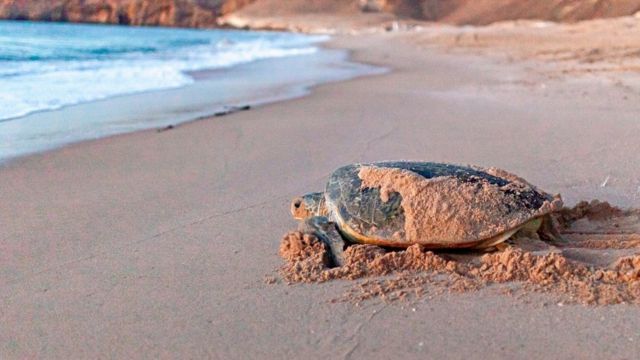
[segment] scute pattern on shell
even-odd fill
[[[562,204],[561,200],[540,191],[522,179],[505,171],[493,168],[485,171],[479,168],[424,162],[385,162],[381,163],[350,165],[339,169],[331,176],[326,189],[327,201],[338,223],[361,236],[360,242],[381,243],[403,247],[416,244],[434,247],[467,247],[517,227],[532,219],[560,208]]]
[[[349,165],[336,170],[329,179],[325,194],[327,206],[332,213],[334,220],[342,220],[352,229],[368,237],[382,238],[403,237],[405,220],[404,211],[401,205],[402,198],[399,193],[389,194],[385,202],[381,200],[380,189],[375,188],[361,189],[361,179],[358,177],[359,167],[354,165]]]

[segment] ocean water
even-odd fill
[[[279,33],[267,33],[232,31],[213,31],[62,24],[19,22],[0,22],[0,121],[15,118],[37,111],[59,108],[65,106],[120,95],[145,91],[180,87],[195,82],[187,73],[191,71],[229,67],[262,59],[310,54],[317,51],[315,44],[325,38]]]
[[[256,105],[304,95],[315,85],[380,72],[378,68],[351,62],[346,51],[324,48],[319,45],[329,37],[273,32],[257,32],[222,30],[200,30],[0,21],[0,164],[10,159],[80,141],[145,129],[173,125],[211,115],[229,106]]]

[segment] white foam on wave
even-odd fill
[[[297,37],[290,40],[277,39],[273,41],[262,39],[239,42],[223,41],[215,44],[184,47],[169,51],[147,54],[134,53],[107,60],[32,62],[20,62],[0,68],[0,121],[17,118],[38,111],[51,110],[71,105],[127,94],[182,87],[195,81],[187,74],[191,71],[229,67],[262,59],[312,54],[318,50],[313,44],[324,39],[319,37],[301,39]]]

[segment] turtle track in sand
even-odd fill
[[[621,210],[603,202],[594,201],[580,203],[572,208],[565,208],[553,215],[568,243],[555,247],[534,238],[520,238],[509,241],[507,249],[487,253],[473,252],[432,252],[415,245],[401,251],[391,251],[372,245],[351,245],[345,252],[346,264],[338,268],[327,268],[328,254],[323,244],[312,235],[292,231],[283,237],[280,247],[280,254],[286,262],[280,270],[281,279],[288,283],[319,283],[337,279],[358,280],[348,286],[346,293],[333,300],[357,303],[373,299],[392,301],[432,296],[448,292],[468,292],[490,287],[505,293],[517,292],[523,295],[533,292],[541,292],[555,297],[559,302],[595,305],[607,305],[625,303],[640,304],[640,210]]]

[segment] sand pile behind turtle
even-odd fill
[[[510,246],[504,250],[491,253],[435,253],[414,245],[402,251],[389,251],[373,245],[352,245],[345,252],[346,265],[336,268],[328,268],[328,253],[324,245],[312,235],[295,232],[288,233],[282,240],[280,254],[287,262],[280,271],[284,280],[291,283],[304,282],[322,282],[335,279],[353,279],[368,278],[351,287],[341,300],[358,302],[373,298],[390,300],[449,292],[466,292],[488,287],[499,287],[509,284],[519,284],[518,290],[524,293],[534,291],[547,293],[558,297],[558,301],[600,305],[623,303],[640,304],[640,247],[630,245],[626,235],[635,230],[639,222],[638,212],[617,210],[604,202],[580,203],[572,209],[565,209],[558,215],[569,242],[561,247],[551,246],[537,239],[518,239],[510,242]],[[603,251],[599,249],[620,249],[611,262],[589,261]],[[596,228],[605,234],[595,233],[596,237],[587,240],[600,246],[583,247],[590,234],[579,231],[585,227],[592,229]],[[591,257],[583,255],[584,251],[588,252]],[[616,247],[620,242],[626,245]]]

